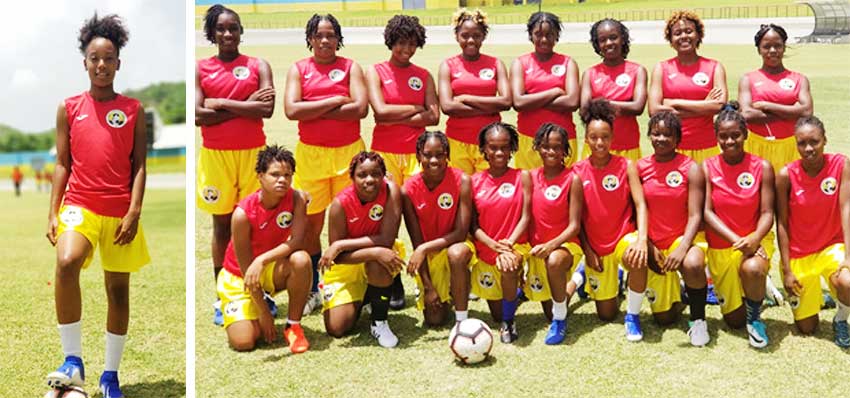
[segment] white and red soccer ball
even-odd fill
[[[473,364],[481,362],[487,359],[492,348],[493,342],[493,335],[491,330],[485,322],[473,318],[469,318],[458,323],[452,328],[449,337],[449,346],[457,359],[465,364]]]

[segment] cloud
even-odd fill
[[[11,90],[21,92],[34,89],[39,85],[40,80],[36,73],[29,69],[17,69],[14,73],[10,85]]]

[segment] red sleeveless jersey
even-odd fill
[[[614,67],[610,67],[601,62],[587,70],[591,90],[591,98],[605,98],[611,101],[630,101],[634,99],[635,86],[640,65],[630,61],[625,61],[624,63]],[[614,137],[611,147],[612,150],[625,150],[639,147],[640,131],[637,120],[637,116],[631,115],[620,115],[615,118],[613,127]]]
[[[760,192],[763,168],[762,159],[754,155],[747,153],[742,161],[735,165],[729,165],[723,160],[722,155],[713,156],[705,160],[706,168],[708,172],[706,176],[711,185],[711,198],[714,212],[723,223],[739,236],[743,237],[755,231],[760,214]],[[723,249],[731,247],[732,243],[727,241],[711,228],[707,226],[706,231],[706,238],[710,248],[717,249]]]
[[[688,219],[688,171],[695,162],[690,158],[681,154],[676,154],[673,160],[666,162],[657,162],[654,155],[647,156],[639,160],[637,165],[643,188],[644,196],[648,212],[648,237],[658,249],[668,249],[676,239],[684,234]]]
[[[714,86],[714,72],[718,62],[701,56],[696,63],[689,65],[683,65],[674,57],[661,63],[662,73],[662,83],[663,99],[704,100]],[[678,148],[688,150],[693,150],[710,148],[716,146],[716,140],[713,128],[713,115],[681,118],[682,138]]]
[[[346,220],[346,239],[356,238],[379,234],[388,196],[388,191],[387,182],[382,182],[376,199],[370,202],[362,203],[357,195],[354,185],[350,185],[338,194],[337,198],[342,206]]]
[[[269,209],[263,207],[260,196],[261,189],[257,191],[240,201],[237,207],[244,211],[250,224],[250,237],[252,254],[251,259],[255,259],[259,255],[268,251],[289,240],[293,220],[294,198],[293,189],[289,189],[276,207]],[[231,239],[226,249],[223,267],[233,275],[242,276],[241,272]]]
[[[557,176],[550,180],[546,179],[543,166],[530,171],[532,182],[532,221],[529,228],[529,240],[532,245],[543,244],[553,239],[562,233],[567,227],[569,223],[570,190],[574,174],[572,168],[567,167]],[[572,242],[579,243],[577,236]]]
[[[582,181],[585,205],[582,216],[583,230],[592,249],[599,256],[604,256],[613,252],[617,244],[622,237],[636,229],[633,217],[633,202],[628,181],[627,171],[628,159],[612,154],[609,163],[601,169],[596,168],[586,159],[576,164],[575,169]]]
[[[496,241],[509,238],[522,216],[523,200],[523,191],[521,177],[521,170],[510,168],[505,174],[498,178],[492,177],[487,170],[476,173],[472,177],[472,187],[474,204],[477,210],[479,227],[489,236]],[[478,257],[488,264],[495,265],[497,253],[481,242],[476,240],[475,245]],[[526,234],[522,234],[517,243],[525,243],[527,239]]]
[[[223,62],[215,56],[198,61],[198,70],[202,92],[206,98],[219,98],[244,101],[253,93],[259,89],[259,59],[241,54],[231,62]],[[262,118],[255,119],[244,117],[237,117],[218,124],[201,127],[204,148],[220,150],[235,150],[259,147],[265,145],[265,138]]]
[[[749,84],[752,102],[766,101],[783,105],[792,105],[798,102],[802,77],[799,73],[787,70],[774,75],[760,69],[748,73]],[[789,137],[794,134],[796,119],[782,119],[764,123],[747,123],[748,129],[764,137],[773,137],[780,139]]]
[[[824,154],[825,162],[823,169],[814,178],[807,175],[803,169],[799,159],[787,165],[790,183],[788,219],[790,258],[800,258],[818,252],[830,245],[843,242],[843,235],[839,199],[840,186],[846,157],[840,154]]]
[[[539,62],[532,52],[519,57],[519,61],[522,67],[524,80],[524,89],[526,94],[532,94],[548,90],[557,87],[565,90],[565,83],[570,57],[555,52],[550,59],[544,62]],[[517,112],[517,127],[520,133],[533,138],[540,126],[547,122],[554,123],[562,127],[568,132],[569,138],[574,139],[576,135],[576,130],[572,118],[572,112],[568,113],[556,112],[547,109],[542,108],[534,110],[522,111]]]
[[[335,96],[345,96],[350,97],[350,74],[353,61],[346,58],[337,56],[335,61],[330,64],[322,64],[316,63],[312,56],[296,62],[296,66],[301,77],[301,83],[302,101],[314,101],[321,100]],[[308,120],[302,120],[298,122],[299,138],[305,144],[324,147],[340,147],[356,142],[360,137],[360,120],[336,120],[319,118]]]
[[[397,67],[388,61],[373,65],[381,81],[381,90],[385,103],[396,105],[417,105],[424,106],[429,72],[425,69],[412,64],[406,67]],[[421,133],[425,131],[425,127],[417,127],[399,124],[376,124],[374,128],[371,149],[378,151],[402,154],[415,154],[415,148],[416,140]]]
[[[460,186],[463,172],[456,168],[448,167],[442,181],[433,190],[429,190],[422,177],[422,173],[418,173],[404,183],[405,191],[413,206],[416,214],[424,242],[433,240],[449,233],[453,230],[460,201]]]
[[[497,84],[497,71],[499,59],[482,54],[477,61],[466,61],[461,54],[447,59],[446,63],[449,69],[452,92],[455,96],[465,94],[480,96],[494,96],[498,93]],[[484,126],[501,120],[500,114],[467,117],[449,116],[446,125],[446,133],[448,137],[465,143],[477,145],[479,132]]]
[[[100,215],[112,217],[123,217],[128,211],[131,198],[132,172],[132,163],[135,129],[137,118],[143,117],[143,108],[138,100],[120,95],[109,101],[99,102],[94,100],[88,91],[76,96],[67,98],[64,102],[69,130],[71,168],[63,203],[82,207]]]

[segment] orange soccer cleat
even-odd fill
[[[296,324],[292,325],[287,325],[284,327],[283,334],[285,340],[289,345],[291,352],[296,354],[306,352],[309,347],[309,343],[304,334],[303,329],[300,324]]]

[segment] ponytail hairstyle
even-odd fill
[[[605,122],[613,129],[613,124],[615,117],[614,111],[608,100],[602,98],[598,98],[591,101],[586,109],[580,112],[582,121],[586,127],[593,121],[598,120]]]
[[[748,131],[746,124],[746,121],[740,111],[740,106],[738,102],[734,100],[732,100],[723,105],[714,122],[715,135],[718,132],[720,124],[724,122],[731,121],[737,122],[740,130],[746,138]]]

